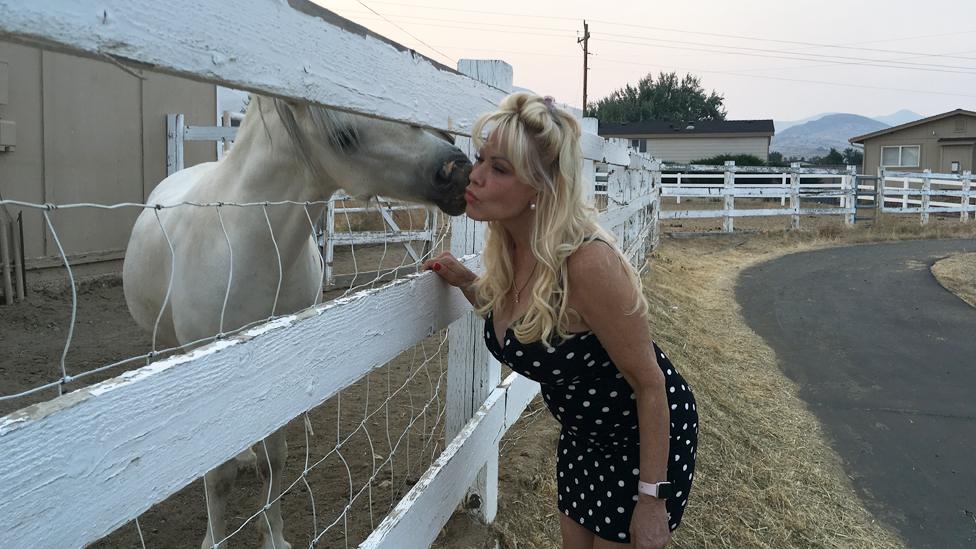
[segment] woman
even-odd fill
[[[680,521],[692,481],[697,440],[697,413],[691,390],[649,336],[640,278],[596,221],[593,210],[583,201],[579,126],[575,119],[553,105],[552,99],[521,92],[505,97],[498,111],[479,118],[472,131],[479,154],[466,193],[468,217],[489,222],[483,258],[485,273],[479,278],[446,252],[422,264],[462,291],[484,318],[487,349],[502,363],[540,383],[545,403],[562,426],[557,452],[557,480],[563,549],[633,546],[639,549],[664,547]],[[478,139],[488,129],[488,139]]]

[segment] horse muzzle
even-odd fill
[[[464,193],[469,181],[472,165],[467,157],[458,151],[456,155],[441,164],[435,175],[435,187],[437,195],[433,198],[433,202],[443,211],[449,215],[456,216],[465,212],[466,202],[464,198]]]

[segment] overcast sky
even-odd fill
[[[589,100],[598,99],[650,72],[675,71],[700,75],[704,88],[723,94],[729,119],[758,119],[795,120],[823,112],[847,112],[878,117],[905,108],[926,116],[958,108],[976,110],[976,0],[708,0],[660,1],[496,0],[492,2],[421,0],[404,2],[369,0],[315,0],[322,6],[452,67],[459,58],[503,59],[513,66],[515,84],[578,106],[582,104],[582,50],[577,41],[586,18],[590,28]]]

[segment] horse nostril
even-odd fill
[[[465,187],[472,168],[470,161],[464,156],[453,159],[443,163],[435,175],[438,182],[446,185],[463,183]]]
[[[443,164],[438,178],[445,180],[449,180],[452,172],[455,169],[456,161],[450,161]]]

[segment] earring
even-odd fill
[[[529,208],[529,209],[534,211],[536,209],[536,205],[535,203],[530,203]]]

